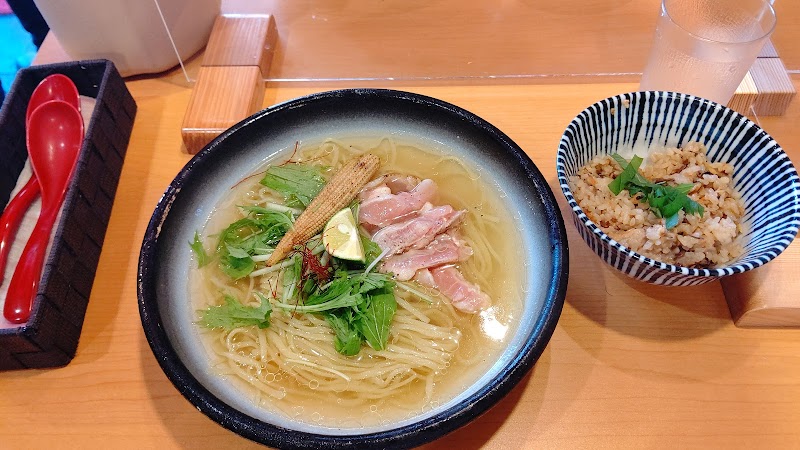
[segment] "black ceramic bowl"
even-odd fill
[[[440,100],[404,92],[368,89],[335,91],[316,94],[273,106],[233,126],[196,155],[179,173],[158,203],[145,235],[139,262],[138,298],[143,328],[155,357],[170,380],[197,409],[225,427],[249,439],[272,446],[288,448],[409,447],[431,441],[469,422],[495,404],[524,377],[546,346],[554,330],[563,305],[568,276],[568,252],[563,220],[546,180],[525,153],[502,132],[476,115]],[[363,430],[322,428],[298,423],[260,408],[208,370],[208,358],[191,321],[196,319],[188,298],[189,242],[228,189],[265,162],[281,157],[301,138],[307,142],[355,135],[387,135],[444,149],[473,164],[500,192],[518,223],[526,262],[522,286],[523,304],[518,323],[504,351],[487,372],[455,398],[424,414],[382,428]]]

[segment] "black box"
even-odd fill
[[[136,112],[136,104],[114,64],[107,60],[89,60],[29,67],[19,72],[0,111],[0,203],[5,207],[27,160],[25,121],[28,100],[39,82],[50,74],[61,73],[72,79],[81,95],[96,98],[96,104],[89,123],[85,124],[85,137],[74,174],[66,195],[49,254],[46,259],[29,321],[20,327],[0,329],[0,370],[53,367],[67,365],[75,355],[95,274]]]

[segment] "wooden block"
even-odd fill
[[[744,273],[723,278],[721,282],[733,321],[738,327],[800,327],[800,280],[797,270],[800,265],[800,240],[795,240],[777,259],[762,267]]]
[[[213,27],[205,52],[202,64],[204,66],[258,66],[264,76],[268,75],[272,57],[277,40],[277,30],[273,16],[265,14],[243,14],[241,15],[222,15],[218,16]]]
[[[261,109],[265,87],[261,71],[258,66],[222,66],[218,67],[201,67],[197,79],[182,126],[182,135],[187,152],[193,155],[229,127]]]
[[[779,56],[777,50],[770,39],[767,39],[758,56],[758,58],[778,58]]]
[[[774,115],[783,115],[796,93],[794,86],[780,58],[758,58],[750,70],[758,92],[758,94],[753,106],[756,114],[761,116]]]
[[[182,126],[182,135],[187,152],[194,154],[229,127],[258,111],[262,105],[265,87],[264,78],[268,73],[277,38],[277,30],[273,16],[266,14],[233,14],[219,16],[215,22],[205,52],[202,64]]]
[[[750,72],[748,72],[732,97],[727,106],[743,115],[748,116],[751,112],[751,107],[754,103],[757,97],[758,93],[756,85]]]

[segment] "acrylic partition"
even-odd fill
[[[523,78],[528,82],[573,79],[601,76],[634,81],[639,79],[649,51],[661,0],[490,0],[466,2],[462,0],[269,0],[222,0],[222,12],[261,12],[275,15],[279,34],[278,43],[268,80],[275,82],[334,80],[516,79]],[[772,41],[788,69],[796,73],[800,66],[800,28],[794,26],[800,19],[800,2],[781,0],[774,3],[779,22]]]

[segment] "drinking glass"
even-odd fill
[[[723,104],[727,104],[775,27],[776,19],[771,3],[765,0],[662,0],[661,14],[658,20],[652,48],[640,85],[640,90],[653,90],[674,91],[692,94]]]

